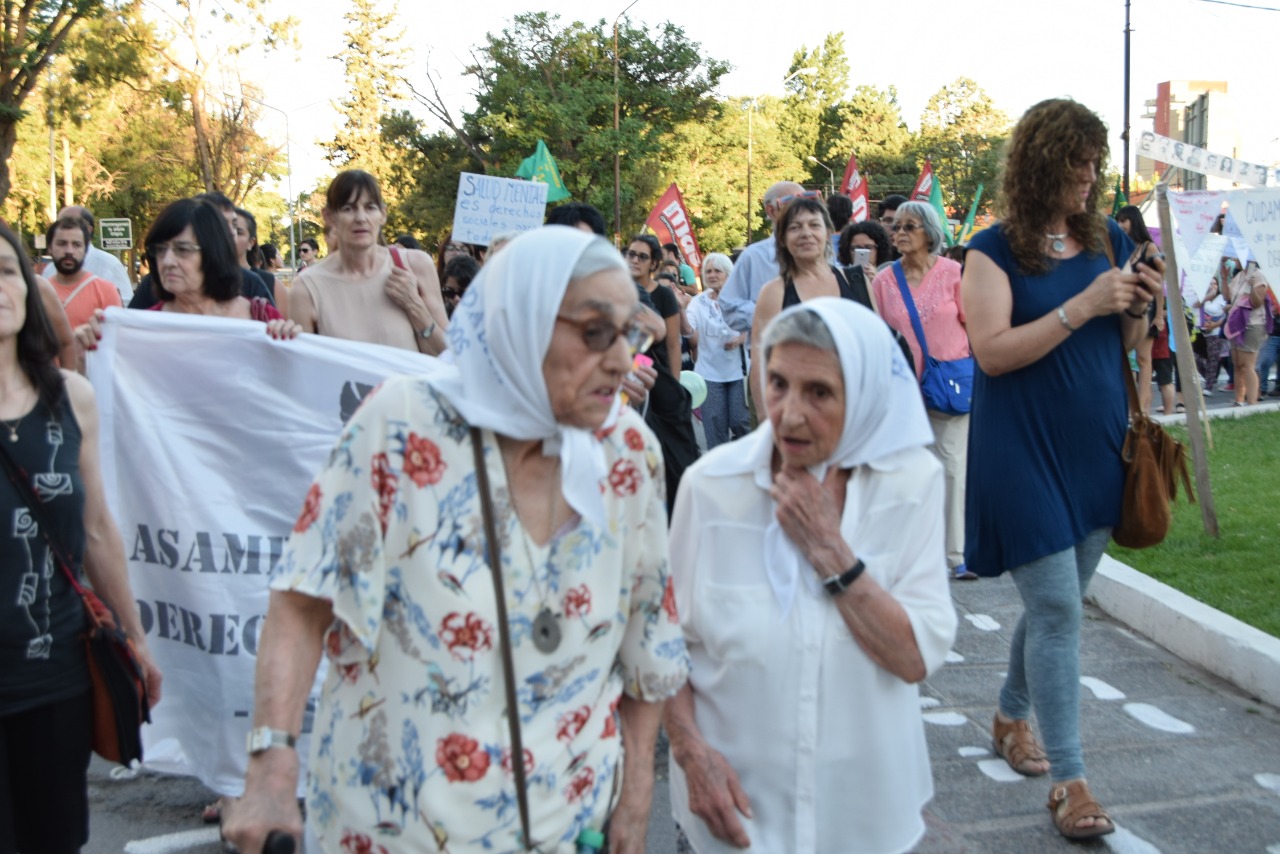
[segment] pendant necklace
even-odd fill
[[[549,606],[537,577],[537,565],[534,561],[528,533],[517,512],[517,523],[520,527],[522,543],[530,567],[531,577],[540,602],[539,612],[532,622],[532,635],[534,646],[543,654],[550,654],[558,648],[563,637],[558,617]],[[552,477],[549,504],[552,509],[552,536],[554,539],[555,506],[554,502],[556,479]],[[551,561],[551,545],[549,541],[547,563]],[[511,502],[515,509],[514,494]]]
[[[1068,232],[1058,234],[1046,233],[1045,237],[1052,241],[1051,246],[1053,251],[1060,254],[1064,252],[1066,248],[1065,240],[1069,234]]]
[[[25,418],[31,412],[26,412],[16,420],[12,422],[8,421],[0,420],[0,424],[2,424],[9,430],[9,442],[16,443],[19,439],[18,429]]]

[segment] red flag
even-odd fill
[[[646,224],[656,235],[661,243],[674,243],[678,246],[685,261],[696,270],[700,270],[702,259],[700,249],[696,240],[682,195],[676,183],[672,183],[664,193],[646,220]]]
[[[925,164],[921,173],[912,191],[910,198],[913,201],[920,201],[929,202],[934,177],[930,158],[926,158]]]
[[[856,154],[852,154],[848,162],[840,187],[840,192],[852,199],[853,207],[852,222],[859,222],[867,220],[869,215],[869,194],[866,182],[862,179],[856,163]]]

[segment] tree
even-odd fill
[[[831,166],[840,175],[851,154],[856,154],[862,176],[867,180],[871,198],[883,198],[891,193],[908,193],[916,177],[915,166],[910,150],[911,135],[902,119],[894,86],[884,91],[868,85],[859,85],[850,98],[839,102],[833,109],[835,118],[830,124],[830,135],[823,135],[818,142],[817,157]]]
[[[824,168],[807,160],[813,156],[835,171],[838,167],[828,162],[832,139],[838,135],[842,123],[841,106],[849,86],[850,68],[844,46],[844,33],[828,33],[822,45],[812,50],[803,45],[794,53],[788,72],[786,110],[781,118],[780,129],[800,158],[809,183],[825,187],[830,177]]]
[[[388,180],[389,158],[382,132],[382,123],[388,105],[400,99],[403,88],[401,73],[404,67],[403,50],[398,46],[404,31],[395,32],[390,29],[397,17],[394,5],[390,12],[378,13],[375,0],[354,0],[343,18],[349,25],[345,33],[345,45],[337,56],[343,63],[350,90],[339,106],[346,120],[333,140],[325,146],[330,162],[340,168],[360,168],[380,178],[389,203],[394,203],[396,183]]]
[[[998,170],[1000,148],[1012,125],[1007,114],[998,108],[984,90],[970,78],[960,77],[937,92],[930,98],[921,117],[921,129],[915,147],[921,162],[926,156],[932,159],[936,180],[940,180],[946,206],[955,216],[963,213],[971,203],[979,182],[993,188]]]
[[[206,6],[206,0],[151,0],[153,11],[167,23],[167,30],[153,47],[171,71],[178,87],[184,94],[191,117],[198,174],[205,191],[221,190],[239,202],[252,188],[238,174],[280,154],[260,150],[247,159],[238,156],[246,142],[257,135],[250,128],[257,111],[243,97],[233,94],[241,85],[235,61],[255,44],[268,51],[284,46],[296,46],[296,18],[271,18],[267,0],[209,0],[213,8]],[[227,127],[248,121],[249,129]]]
[[[8,163],[17,139],[17,128],[24,115],[24,105],[35,89],[48,65],[63,47],[67,39],[83,20],[103,14],[111,7],[102,0],[21,0],[4,4],[3,35],[0,39],[0,202],[7,198],[11,185]]]
[[[434,79],[428,75],[429,92],[415,91],[415,97],[454,134],[478,164],[489,174],[511,175],[540,139],[546,142],[573,197],[609,212],[613,209],[613,163],[615,151],[621,151],[621,196],[624,220],[614,228],[624,232],[638,228],[662,188],[661,175],[666,157],[662,146],[678,123],[706,119],[715,107],[710,96],[729,66],[706,56],[700,45],[689,40],[681,28],[668,22],[652,30],[623,21],[619,25],[618,42],[620,130],[613,133],[614,96],[612,30],[603,19],[592,27],[580,22],[561,25],[558,16],[536,13],[518,15],[499,35],[490,34],[466,71],[476,81],[476,109],[455,118],[442,98]],[[456,175],[452,186],[438,188],[452,198],[456,191]]]

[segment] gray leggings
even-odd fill
[[[1076,546],[1036,560],[1010,571],[1024,603],[1024,612],[1013,633],[1007,678],[1000,694],[999,709],[1008,718],[1027,719],[1034,708],[1051,767],[1052,781],[1061,782],[1085,776],[1079,729],[1080,683],[1080,635],[1083,613],[1083,595],[1097,567],[1110,536],[1109,527],[1092,532]]]

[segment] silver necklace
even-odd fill
[[[1053,251],[1060,254],[1064,252],[1066,248],[1065,240],[1069,235],[1068,231],[1060,234],[1046,233],[1045,237],[1052,241],[1051,246]]]
[[[521,531],[521,540],[530,568],[532,580],[540,602],[539,612],[532,622],[532,635],[534,646],[543,654],[551,654],[559,647],[562,637],[562,632],[559,622],[559,617],[550,607],[537,576],[537,566],[533,558],[529,535],[515,505],[514,493],[511,492],[511,501],[513,508],[517,510],[517,522]],[[549,501],[554,502],[556,479],[552,477]],[[551,502],[552,512],[552,535],[554,540],[555,504]],[[551,561],[551,548],[549,542],[547,562]]]

